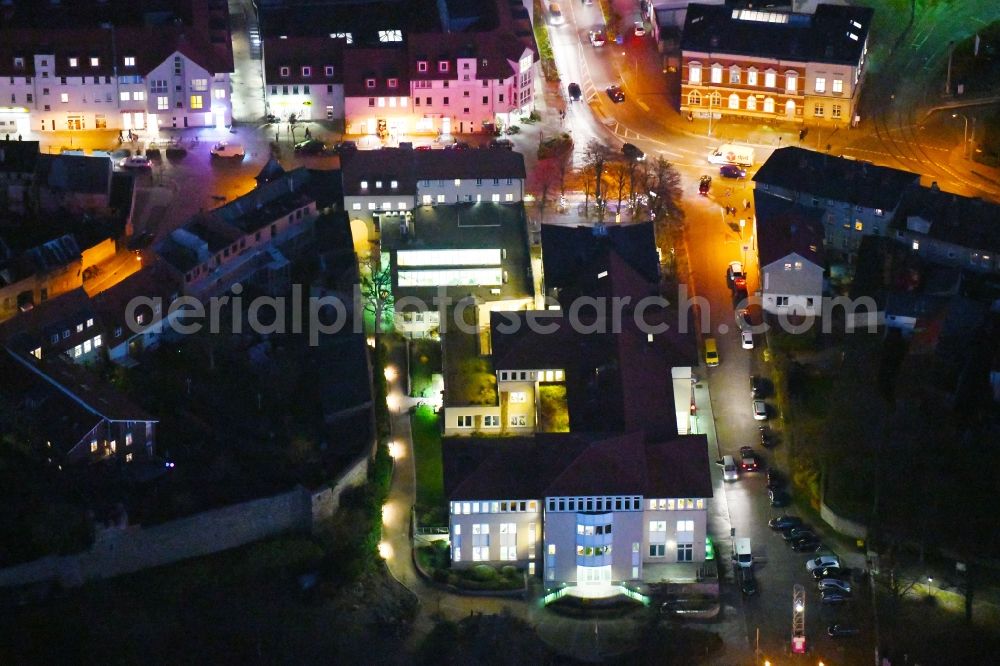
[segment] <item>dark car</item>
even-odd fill
[[[751,394],[753,398],[763,398],[767,397],[767,386],[765,380],[759,376],[755,375],[751,375],[750,380]]]
[[[469,150],[473,147],[467,142],[461,141],[456,141],[455,143],[449,144],[445,146],[445,150]]]
[[[829,567],[819,567],[813,570],[812,572],[814,579],[818,581],[820,580],[834,578],[850,578],[850,571],[839,567],[827,566]]]
[[[766,426],[760,426],[759,430],[760,434],[761,444],[764,448],[772,448],[778,444],[778,436]]]
[[[801,525],[803,526],[793,527],[782,531],[782,539],[791,543],[799,539],[806,537],[815,537],[815,534],[808,525]]]
[[[771,529],[780,530],[803,525],[803,520],[799,517],[785,514],[769,520],[768,524]]]
[[[645,153],[635,145],[630,143],[625,143],[622,148],[623,155],[627,160],[634,161],[644,161],[646,157]]]
[[[357,151],[357,144],[353,141],[342,141],[335,146],[334,150],[339,154],[343,154],[352,152]]]
[[[605,90],[610,99],[615,103],[621,103],[625,101],[625,94],[621,87],[616,85],[611,85]]]
[[[849,595],[833,590],[826,590],[821,593],[821,602],[824,604],[842,604],[850,601]]]
[[[702,175],[699,182],[699,195],[707,196],[710,190],[712,180],[710,176],[706,175]]]
[[[308,139],[294,145],[294,151],[303,154],[320,154],[326,150],[325,144],[321,141],[314,139]]]
[[[860,633],[860,629],[852,626],[840,624],[834,624],[828,626],[827,632],[829,636],[833,638],[844,637],[849,637],[857,635]]]
[[[574,82],[570,82],[568,86],[568,92],[569,98],[573,101],[579,101],[582,96],[582,90],[579,84]]]
[[[720,167],[720,176],[728,178],[745,178],[746,173],[745,169],[733,164],[727,164]]]
[[[819,539],[814,537],[805,537],[792,543],[793,550],[797,552],[815,552],[821,548],[822,548],[822,544]]]
[[[512,142],[507,139],[494,139],[490,141],[489,147],[492,149],[503,149],[512,151],[514,147]]]
[[[757,471],[761,465],[758,457],[751,447],[745,446],[740,448],[740,464],[743,471]]]
[[[766,487],[770,490],[776,490],[784,488],[786,484],[786,480],[783,474],[775,468],[768,468],[766,475]]]
[[[791,501],[790,495],[786,492],[782,490],[769,490],[768,493],[769,502],[772,507],[784,507],[789,505]]]
[[[752,567],[737,567],[737,580],[740,586],[741,591],[744,595],[751,596],[757,593],[758,589],[754,573]]]

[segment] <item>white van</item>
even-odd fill
[[[237,158],[242,159],[245,155],[245,151],[242,145],[233,143],[223,142],[219,142],[212,147],[211,152],[211,156],[222,158]]]
[[[725,455],[723,458],[723,475],[724,481],[734,481],[738,480],[738,468],[732,455]]]
[[[748,538],[735,538],[733,546],[733,562],[740,567],[745,568],[752,567],[753,559],[751,549],[751,540]]]

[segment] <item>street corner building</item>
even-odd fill
[[[874,9],[858,6],[818,5],[814,14],[735,8],[724,6],[691,3],[687,9],[681,44],[680,109],[697,117],[771,119],[803,123],[854,123],[858,115],[857,107],[867,59],[868,41]]]
[[[446,492],[448,496],[452,567],[461,568],[483,563],[515,566],[543,579],[546,589],[590,597],[612,596],[626,590],[643,592],[644,585],[666,581],[696,581],[705,578],[707,504],[712,495],[706,436],[696,434],[661,440],[639,431],[625,434],[588,435],[539,433],[531,437],[497,439],[445,438],[443,452]]]
[[[228,4],[223,0],[175,0],[166,3],[147,0],[87,0],[69,3],[39,0],[10,0],[4,2],[0,20],[0,134],[13,136],[33,132],[70,131],[101,129],[135,131],[190,127],[227,126],[232,123],[230,75],[234,68]]]

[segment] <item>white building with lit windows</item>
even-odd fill
[[[175,11],[146,12],[144,3],[102,2],[98,0],[70,3],[11,0],[12,10],[0,22],[0,133],[12,135],[33,132],[111,129],[142,131],[173,127],[225,126],[232,123],[229,74],[234,70],[227,4],[220,0],[177,0]]]
[[[867,54],[868,37],[874,9],[858,6],[818,5],[814,14],[745,9],[692,3],[688,6],[681,45],[682,57],[680,109],[697,117],[767,118],[802,123],[852,123],[856,117]]]
[[[285,122],[293,115],[298,120],[331,120],[344,118],[343,48],[352,41],[350,33],[332,33],[327,36],[292,36],[282,35],[264,40],[264,86],[267,111]]]
[[[665,441],[649,441],[642,431],[621,435],[537,434],[533,437],[493,439],[445,438],[443,452],[446,491],[449,501],[449,528],[452,568],[465,568],[480,563],[515,566],[543,579],[548,591],[567,587],[580,596],[610,596],[629,589],[642,592],[642,584],[699,580],[705,575],[707,506],[713,495],[705,435],[688,435]]]

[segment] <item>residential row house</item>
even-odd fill
[[[0,24],[0,134],[18,135],[33,132],[93,130],[155,131],[159,128],[227,126],[232,122],[230,74],[234,69],[226,0],[177,0],[168,4],[144,1],[129,3],[94,0],[67,4],[52,0],[8,0]]]
[[[885,235],[906,189],[919,185],[919,174],[796,147],[785,147],[774,151],[753,177],[756,190],[823,211],[823,227],[826,250],[850,256],[856,253],[862,238],[868,235]]]
[[[822,211],[795,203],[761,191],[754,191],[755,215],[755,234],[757,244],[761,291],[761,305],[764,312],[781,316],[811,317],[822,315],[825,289],[825,264],[823,253]]]
[[[449,533],[452,568],[461,569],[484,563],[496,566],[513,565],[543,579],[546,591],[569,590],[585,596],[610,596],[626,590],[642,592],[647,584],[665,581],[696,581],[704,578],[707,552],[706,531],[708,501],[713,495],[705,435],[691,435],[664,440],[649,438],[641,431],[620,435],[541,434],[504,439],[445,438],[443,447],[445,491],[449,501]]]
[[[346,27],[357,15],[320,35],[312,25],[297,35],[286,31],[282,21],[264,36],[263,45],[266,101],[269,112],[282,118],[344,120],[347,134],[373,136],[392,145],[411,135],[449,135],[492,131],[511,125],[533,110],[537,54],[527,14],[520,3],[496,2],[494,27],[488,30],[427,31],[425,26],[407,26],[404,15],[388,21],[374,13],[370,24]]]
[[[78,465],[109,461],[136,463],[154,458],[156,453],[157,420],[90,372],[61,357],[39,359],[8,349],[0,350],[0,366],[4,379],[0,392],[0,399],[9,413],[16,414],[19,423],[27,427],[14,436],[22,436],[53,467],[60,469],[65,465]]]
[[[382,224],[398,222],[410,224],[416,207],[482,203],[515,204],[524,201],[526,168],[521,153],[499,149],[487,150],[415,150],[408,148],[384,148],[370,151],[352,151],[342,157],[341,171],[345,208],[351,219],[351,228],[358,254],[367,254],[372,243],[380,241]]]
[[[248,283],[268,294],[283,293],[290,285],[291,261],[306,249],[311,241],[314,222],[320,213],[314,193],[309,189],[310,171],[301,168],[286,173],[257,187],[246,194],[221,207],[195,215],[193,219],[173,232],[157,246],[156,250],[166,269],[184,294],[202,298],[221,295],[230,292],[236,284]]]
[[[874,10],[865,7],[819,4],[813,14],[766,10],[691,3],[687,8],[681,44],[680,110],[697,117],[764,119],[813,124],[854,124],[859,120],[858,105],[867,59],[868,41]]]

